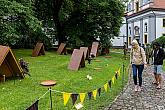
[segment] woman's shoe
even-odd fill
[[[157,89],[161,89],[160,83],[156,88]]]
[[[157,82],[152,82],[152,84],[157,85],[158,85]]]
[[[138,90],[138,86],[136,84],[134,90],[136,93]]]
[[[139,86],[138,89],[139,92],[142,91],[142,87]]]

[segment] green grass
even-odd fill
[[[123,49],[110,49],[110,52],[119,52],[123,53]]]
[[[75,93],[90,92],[101,87],[102,87],[101,97],[97,95],[97,100],[92,99],[90,101],[87,96],[84,102],[84,108],[81,110],[95,110],[102,109],[110,104],[114,99],[122,90],[122,75],[119,78],[108,92],[104,92],[103,85],[109,81],[115,73],[118,68],[122,67],[123,62],[122,55],[115,53],[111,53],[112,58],[106,58],[102,56],[95,58],[102,61],[98,62],[93,61],[90,65],[86,63],[86,67],[82,68],[78,71],[71,71],[67,69],[68,64],[70,60],[71,55],[58,55],[54,52],[46,52],[46,56],[35,57],[31,57],[32,50],[24,49],[20,49],[18,50],[14,50],[14,54],[16,55],[17,59],[22,58],[29,63],[31,77],[27,76],[23,79],[11,80],[7,80],[5,83],[1,82],[0,85],[0,106],[1,110],[23,110],[30,106],[33,102],[44,94],[49,88],[39,85],[44,80],[56,80],[58,84],[51,89],[64,92]],[[65,107],[63,104],[63,100],[62,93],[58,93],[52,92],[53,106],[53,110],[71,110],[73,106],[72,103],[71,98]],[[39,110],[50,110],[50,104],[49,93],[39,100]],[[86,76],[89,75],[88,74],[92,76],[93,80],[87,80]],[[128,78],[128,74],[125,74],[125,79],[124,84],[126,84]],[[100,67],[103,69],[99,71],[94,70],[95,67]],[[124,61],[125,64],[128,65],[128,61]],[[79,99],[75,102],[78,103]]]

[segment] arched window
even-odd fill
[[[144,24],[144,30],[146,34],[148,30],[148,28],[147,23]]]
[[[139,35],[139,27],[137,26],[134,27],[135,31],[135,35]]]

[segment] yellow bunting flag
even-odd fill
[[[112,78],[112,82],[114,85],[115,81],[115,76],[113,76]]]
[[[93,93],[93,96],[96,101],[97,91],[98,90],[95,90],[91,93]]]
[[[71,93],[65,93],[64,91],[63,95],[64,105],[65,107],[71,95]]]
[[[104,88],[107,93],[108,84],[107,82],[105,85],[104,83]]]
[[[119,67],[118,74],[120,77],[120,69]]]
[[[83,103],[86,95],[86,93],[82,93],[78,94],[80,95],[80,102]]]

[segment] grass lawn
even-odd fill
[[[110,53],[111,51],[114,52],[121,52],[123,55],[123,49],[110,49]]]
[[[100,62],[92,61],[90,65],[86,63],[86,67],[82,68],[78,71],[71,71],[67,69],[68,64],[70,60],[71,55],[58,55],[54,52],[46,52],[46,56],[35,57],[31,57],[32,50],[24,49],[20,49],[18,50],[14,50],[14,54],[16,55],[17,59],[22,58],[29,63],[30,73],[33,77],[26,76],[25,79],[19,80],[21,79],[13,80],[7,80],[5,83],[1,82],[0,85],[1,89],[0,90],[0,110],[24,110],[28,107],[45,93],[49,89],[41,86],[40,83],[44,80],[56,80],[58,84],[51,89],[69,93],[78,93],[91,92],[96,89],[102,87],[101,97],[97,95],[96,101],[93,98],[89,101],[87,94],[83,104],[84,106],[82,110],[94,110],[103,109],[106,105],[107,107],[122,90],[122,76],[120,76],[110,90],[106,93],[102,86],[109,81],[115,73],[115,71],[122,67],[123,62],[127,65],[129,61],[123,61],[122,55],[115,53],[111,53],[112,58],[105,58],[104,56],[100,56],[95,59],[102,61]],[[71,98],[69,100],[66,106],[63,105],[63,97],[61,93],[52,92],[53,110],[71,110],[73,106]],[[50,110],[50,105],[49,92],[44,97],[39,100],[39,110]],[[124,84],[126,84],[128,78],[128,74],[126,73],[124,78],[125,78]],[[94,79],[90,80],[87,80],[86,76],[89,74]],[[101,67],[103,69],[98,71],[93,69],[97,67]],[[79,97],[76,103],[80,102]],[[122,73],[122,68],[121,71]]]

